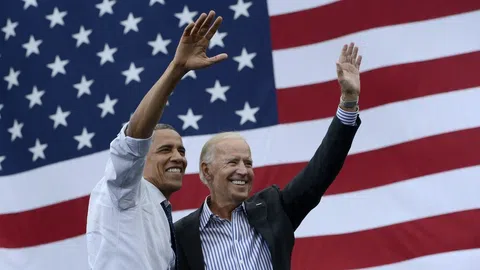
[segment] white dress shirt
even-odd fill
[[[156,270],[173,269],[175,259],[171,244],[170,229],[167,217],[161,205],[167,198],[153,185],[142,177],[145,159],[151,143],[151,137],[147,139],[135,139],[125,135],[126,124],[110,145],[110,154],[103,177],[92,191],[89,203],[86,234],[88,254],[88,261],[90,269],[107,270],[120,270],[124,269],[133,270]]]

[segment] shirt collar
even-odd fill
[[[202,231],[207,225],[211,219],[215,219],[219,220],[223,219],[221,218],[212,212],[208,205],[210,201],[210,195],[205,198],[205,200],[203,204],[202,210],[200,218],[200,231]],[[234,212],[238,211],[242,211],[246,214],[245,208],[245,204],[244,202],[232,211],[234,211]]]
[[[146,186],[149,191],[150,194],[153,194],[152,199],[151,197],[152,202],[156,205],[164,204],[166,206],[170,205],[170,203],[166,198],[162,192],[155,186],[147,180],[143,178],[142,181],[146,182]]]

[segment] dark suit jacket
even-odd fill
[[[278,270],[290,269],[292,252],[294,244],[294,232],[309,212],[319,204],[322,196],[341,170],[361,121],[358,116],[356,126],[348,126],[341,123],[339,119],[335,116],[321,144],[308,164],[283,190],[274,185],[264,189],[245,201],[249,223],[260,233],[267,243],[272,257],[273,269]],[[177,243],[177,255],[179,259],[179,269],[204,270],[204,263],[199,231],[200,217],[202,206],[200,208],[175,223]],[[302,138],[291,138],[294,140]]]

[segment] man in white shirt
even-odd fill
[[[212,57],[207,57],[206,52],[209,42],[222,22],[222,18],[218,17],[214,22],[215,13],[211,10],[208,16],[204,13],[200,15],[196,22],[188,25],[185,29],[178,45],[175,56],[164,73],[144,97],[129,121],[120,131],[118,135],[110,144],[110,154],[103,177],[93,190],[90,197],[87,222],[87,240],[89,269],[114,270],[128,269],[151,270],[176,269],[176,248],[169,199],[172,193],[180,189],[187,164],[184,147],[180,135],[168,125],[158,124],[168,97],[181,79],[188,71],[207,67],[226,59],[227,55],[223,53]]]

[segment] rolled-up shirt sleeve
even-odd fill
[[[141,194],[140,184],[143,177],[143,170],[145,162],[145,157],[148,153],[151,142],[152,136],[145,139],[139,139],[126,136],[125,132],[128,122],[122,128],[115,139],[110,143],[109,156],[105,171],[104,178],[112,200],[114,204],[122,210],[135,206],[139,200]]]

